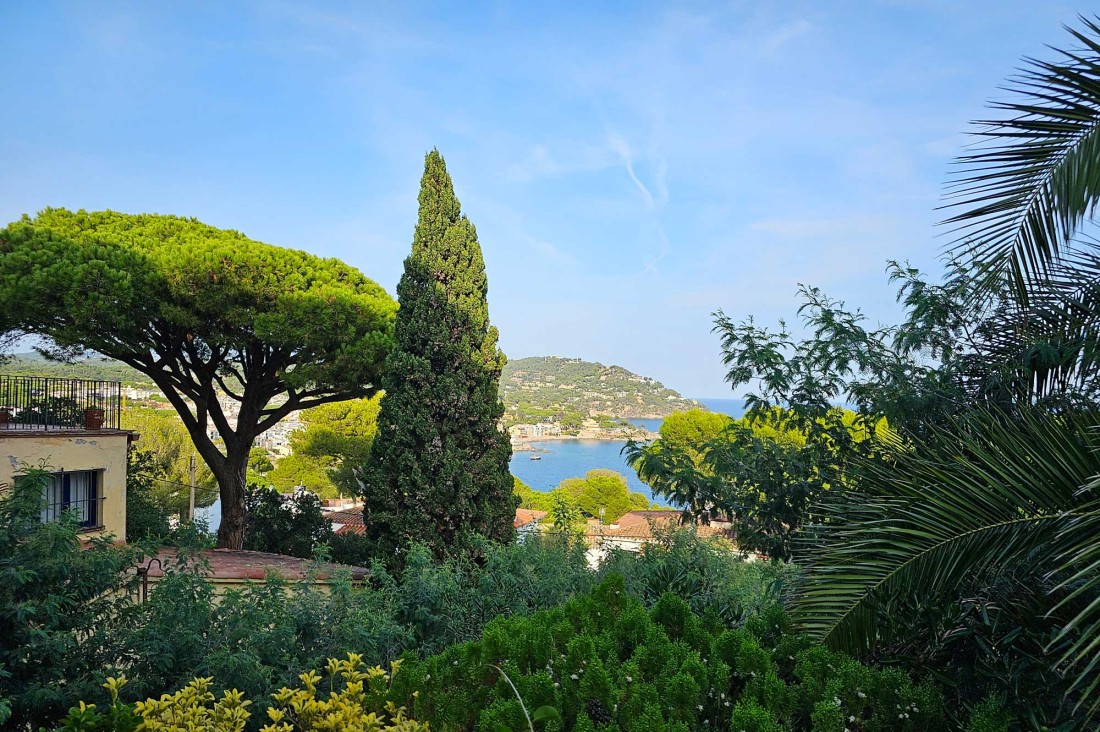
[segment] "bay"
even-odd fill
[[[575,477],[583,477],[590,469],[608,469],[618,472],[626,478],[630,490],[639,492],[660,505],[668,505],[664,499],[654,497],[649,487],[640,481],[621,453],[625,441],[561,439],[535,441],[527,443],[534,451],[514,452],[510,465],[512,474],[535,490],[547,492],[556,488],[564,480]],[[540,460],[532,460],[531,456],[539,456]]]

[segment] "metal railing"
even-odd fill
[[[42,522],[55,521],[67,514],[72,516],[76,521],[78,527],[83,530],[91,530],[103,528],[105,496],[96,496],[74,500],[59,500],[47,504],[43,510],[42,515]]]
[[[25,429],[46,430],[89,429],[120,429],[121,382],[29,376],[0,375],[0,431]]]

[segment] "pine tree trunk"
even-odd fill
[[[245,502],[247,454],[242,459],[227,461],[224,471],[214,471],[219,485],[221,505],[221,522],[218,530],[216,547],[220,549],[241,550],[243,546],[246,523]],[[232,465],[231,462],[238,462],[240,465]]]

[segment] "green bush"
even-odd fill
[[[694,613],[683,599],[665,594],[650,610],[629,594],[623,577],[611,574],[589,594],[578,596],[559,607],[527,617],[499,618],[488,624],[479,640],[451,647],[435,657],[406,665],[394,688],[394,702],[409,705],[414,717],[431,723],[433,729],[490,732],[500,725],[517,730],[523,721],[522,711],[502,671],[511,679],[529,707],[547,705],[561,710],[564,730],[632,730],[715,729],[752,732],[815,730],[822,732],[914,732],[949,728],[940,691],[929,684],[918,684],[896,669],[876,669],[812,644],[794,635],[780,611],[764,612],[741,629],[730,629],[711,618]]]
[[[74,517],[66,516],[51,524],[40,522],[47,472],[36,468],[19,477],[12,486],[0,486],[0,727],[7,729],[29,728],[56,718],[79,699],[97,693],[103,671],[117,661],[118,632],[136,622],[137,607],[131,602],[133,575],[123,573],[139,559],[138,549],[114,547],[109,539],[98,539],[82,550]]]

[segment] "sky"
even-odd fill
[[[945,238],[937,210],[952,158],[964,150],[969,121],[986,116],[985,106],[1024,56],[1052,57],[1046,45],[1069,46],[1064,29],[1082,8],[1055,2],[667,2],[361,3],[231,2],[95,3],[0,0],[0,224],[49,206],[187,215],[268,242],[346,261],[393,293],[411,244],[424,154],[435,146],[444,155],[464,211],[477,228],[489,278],[490,313],[507,356],[559,355],[620,365],[694,397],[735,397],[726,383],[712,313],[720,308],[733,319],[797,322],[798,286],[813,285],[863,311],[871,324],[896,322],[900,312],[884,273],[887,259],[906,260],[935,275]]]

